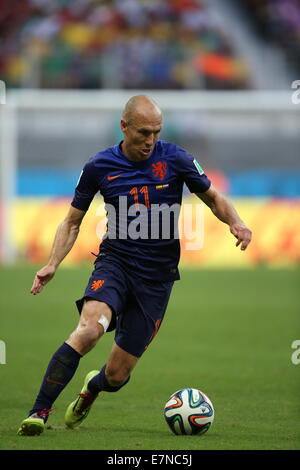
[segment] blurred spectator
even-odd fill
[[[258,32],[267,40],[272,42],[281,47],[290,61],[292,66],[300,73],[300,0],[247,0],[241,4],[246,7],[248,16],[255,21]]]
[[[249,9],[256,18],[260,24],[261,28],[267,36],[275,41],[284,42],[288,38],[293,39],[299,42],[300,36],[300,4],[299,0],[246,0],[246,2],[249,6]]]
[[[237,57],[231,43],[229,34],[214,24],[203,1],[188,0],[70,0],[0,0],[0,76],[11,87],[74,88],[108,88],[195,89],[203,88],[212,89],[248,88],[248,71],[244,62]]]

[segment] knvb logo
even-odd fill
[[[6,364],[6,346],[4,341],[0,340],[0,364]]]
[[[6,104],[6,87],[4,81],[0,80],[0,105],[2,104]]]
[[[300,80],[295,80],[294,82],[293,80],[291,87],[296,90],[292,95],[292,103],[297,105],[300,104]]]
[[[291,347],[296,350],[292,353],[291,358],[291,360],[294,365],[299,365],[300,363],[300,340],[294,340],[291,346]]]

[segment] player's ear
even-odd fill
[[[120,124],[121,131],[124,132],[126,131],[128,126],[127,122],[123,119],[121,119]]]

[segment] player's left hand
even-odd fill
[[[31,290],[30,291],[31,294],[35,295],[41,292],[46,284],[53,278],[55,274],[56,268],[53,266],[46,265],[36,273]]]
[[[230,230],[233,235],[237,238],[236,246],[238,247],[240,244],[240,249],[245,251],[250,242],[252,237],[252,233],[251,231],[245,224],[241,223],[235,223],[230,226]]]

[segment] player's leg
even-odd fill
[[[115,343],[107,362],[102,368],[99,374],[89,381],[88,387],[91,392],[95,393],[103,391],[117,391],[129,381],[130,374],[139,359],[157,334],[162,322],[168,303],[173,284],[173,282],[158,283],[156,282],[141,282],[137,283],[136,279],[132,279],[132,294],[128,296],[128,301],[126,307],[126,311],[118,316],[115,338]]]
[[[128,382],[131,373],[137,362],[139,357],[129,353],[123,349],[115,343],[113,346],[105,368],[105,380],[109,386],[115,389],[120,388]]]
[[[102,368],[99,374],[90,381],[88,385],[89,390],[94,393],[98,393],[101,391],[116,392],[129,382],[131,372],[135,366],[139,358],[123,349],[118,344],[114,343],[107,362]]]
[[[103,302],[110,306],[111,315],[105,318],[99,317],[97,310],[92,320],[97,323],[102,321],[103,331],[111,331],[115,329],[116,321],[116,316],[123,311],[127,296],[127,274],[116,262],[111,256],[102,256],[95,264],[95,269],[89,281],[84,294],[84,298],[92,298],[96,301]],[[68,407],[65,414],[65,422],[67,426],[72,427],[78,426],[87,415],[95,399],[98,395],[100,389],[90,391],[87,386],[92,376],[101,375],[99,371],[91,371],[85,378],[83,386],[77,398]],[[85,352],[87,347],[84,340],[85,334],[90,328],[85,326],[85,321],[82,307],[83,303],[83,299],[79,299],[76,303],[81,316],[83,316],[83,322],[79,324],[77,331],[73,332],[68,341],[72,346]],[[89,301],[84,304],[84,308],[88,304],[93,305],[93,301]],[[92,325],[92,331],[95,331]]]
[[[152,283],[144,285],[141,281],[139,287],[134,290],[133,286],[134,295],[129,296],[125,312],[118,314],[115,342],[107,362],[102,368],[100,372],[86,379],[84,386],[78,399],[69,405],[65,417],[65,423],[70,427],[74,427],[79,425],[87,415],[90,409],[90,404],[99,393],[103,391],[110,392],[116,392],[129,382],[131,372],[140,358],[156,335],[161,325],[168,302],[173,283]]]
[[[106,365],[102,367],[101,371],[91,371],[85,378],[83,387],[77,399],[72,402],[68,407],[65,414],[65,423],[68,427],[73,428],[80,425],[87,416],[95,399],[96,399],[100,391],[113,392],[119,391],[129,380],[131,372],[138,360],[138,358],[128,353],[116,344],[114,344]]]
[[[76,329],[71,334],[66,343],[83,356],[93,348],[104,333],[110,323],[112,316],[111,308],[104,302],[92,299],[85,299],[79,322]]]
[[[40,434],[44,428],[44,424],[47,420],[50,411],[53,404],[65,387],[70,381],[75,373],[81,357],[92,349],[103,334],[105,329],[105,325],[110,323],[112,313],[110,308],[107,304],[93,300],[89,300],[84,303],[82,313],[77,328],[73,332],[68,339],[53,355],[49,363],[38,394],[32,409],[30,410],[29,415],[22,423],[18,433],[21,435],[27,434],[28,435]],[[98,371],[93,372],[98,373]]]
[[[95,373],[93,377],[86,377],[83,388],[77,399],[68,406],[65,416],[65,422],[68,427],[77,427],[88,414],[91,404],[100,391],[116,392],[128,383],[131,372],[137,362],[157,333],[165,313],[173,284],[173,282],[144,282],[119,267],[112,265],[113,272],[106,278],[97,278],[104,279],[99,296],[102,300],[107,298],[107,303],[112,306],[114,315],[108,331],[112,331],[117,316],[117,322],[115,338],[115,343],[108,360],[99,373]],[[90,295],[88,289],[85,295]]]

